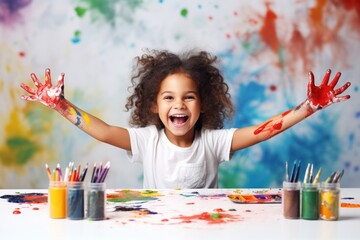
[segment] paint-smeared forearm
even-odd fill
[[[302,103],[298,106],[292,110],[286,112],[271,119],[267,121],[255,130],[254,133],[255,135],[266,132],[271,137],[285,130],[316,112],[329,106],[334,103],[344,101],[350,98],[351,95],[337,96],[342,93],[351,85],[350,82],[345,83],[341,88],[335,89],[341,75],[340,71],[337,73],[329,85],[329,80],[331,73],[330,68],[325,74],[322,83],[317,87],[314,82],[315,81],[313,73],[309,71],[309,77],[307,91],[307,99]]]
[[[89,130],[90,124],[90,119],[89,114],[81,110],[68,101],[64,98],[62,98],[58,103],[54,109],[76,126],[88,133]]]
[[[341,102],[350,98],[350,95],[340,96],[338,95],[342,93],[351,85],[350,82],[345,83],[342,87],[335,89],[341,74],[338,72],[329,85],[329,80],[331,72],[329,69],[325,75],[322,82],[319,86],[315,86],[314,81],[314,76],[312,72],[309,72],[309,78],[307,92],[307,99],[303,102],[293,109],[273,117],[262,123],[256,126],[252,126],[244,128],[237,129],[234,135],[232,146],[233,151],[239,150],[250,146],[262,141],[264,141],[284,131],[305,119],[317,111],[325,108],[336,102]]]

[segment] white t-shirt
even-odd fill
[[[143,188],[154,189],[195,188],[218,188],[218,167],[221,162],[229,160],[231,144],[235,128],[230,129],[212,130],[204,129],[196,133],[192,146],[184,148],[175,145],[170,142],[165,134],[164,129],[158,130],[154,125],[142,128],[128,128],[131,141],[131,151],[127,152],[130,162],[138,162],[143,164],[143,171],[144,177],[143,184]]]

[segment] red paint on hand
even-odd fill
[[[338,102],[344,101],[350,98],[350,95],[338,96],[340,94],[344,92],[351,84],[350,82],[345,83],[343,86],[337,89],[334,89],[338,82],[341,75],[339,71],[330,83],[328,84],[331,73],[330,68],[325,74],[322,82],[319,86],[315,86],[314,81],[314,74],[310,71],[309,74],[308,90],[307,94],[309,105],[313,111],[325,108],[333,103]]]
[[[38,80],[37,76],[33,73],[31,75],[32,80],[37,88],[38,89],[33,89],[28,86],[24,84],[21,84],[21,87],[31,95],[28,96],[22,95],[21,98],[28,101],[37,101],[51,108],[55,108],[62,98],[64,98],[64,74],[62,73],[59,77],[57,85],[55,86],[52,85],[51,80],[50,69],[46,69],[45,74],[45,84],[43,84]]]

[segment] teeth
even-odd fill
[[[172,117],[186,117],[188,115],[182,115],[178,114],[180,115],[172,115]]]

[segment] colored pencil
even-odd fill
[[[311,167],[310,163],[308,163],[307,168],[306,167],[304,178],[303,183],[308,183],[310,178],[310,165]]]
[[[295,178],[295,173],[297,168],[296,163],[297,162],[294,162],[291,175],[290,182],[294,182]]]
[[[285,169],[286,173],[285,180],[287,182],[289,182],[290,178],[289,180],[289,172],[288,165],[288,161],[286,161],[285,165]]]
[[[317,184],[321,173],[321,169],[320,167],[316,175],[315,176],[313,183],[313,184]]]
[[[51,171],[48,165],[49,164],[45,164],[45,166],[49,180],[51,181]]]

